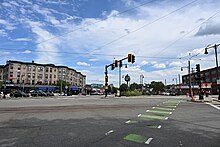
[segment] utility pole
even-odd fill
[[[190,60],[188,60],[188,67],[189,81],[189,89],[190,97],[191,95],[193,102],[194,100],[193,93],[191,85],[191,75],[190,68],[191,70],[190,65]]]
[[[205,53],[203,54],[208,54],[208,51],[206,51],[210,48],[213,48],[214,47],[215,54],[216,64],[216,70],[217,78],[216,82],[217,86],[218,98],[219,101],[220,99],[220,89],[219,91],[220,88],[219,83],[220,85],[219,76],[219,70],[218,72],[219,68],[218,63],[218,58],[217,49],[220,44],[216,44],[214,45],[208,45],[205,49]]]

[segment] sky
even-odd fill
[[[51,63],[57,65],[63,65],[77,70],[86,75],[87,84],[96,83],[104,83],[104,66],[113,63],[114,59],[119,60],[126,57],[129,52],[136,56],[136,62],[131,64],[124,60],[122,70],[122,78],[128,74],[131,78],[131,83],[135,82],[140,84],[140,75],[144,75],[144,83],[149,83],[152,81],[161,81],[167,84],[174,84],[179,75],[187,74],[187,68],[182,71],[179,68],[188,66],[187,61],[191,60],[191,67],[195,68],[195,64],[200,64],[201,70],[211,68],[216,66],[215,62],[214,49],[210,47],[208,56],[204,54],[204,49],[207,45],[211,45],[220,43],[220,0],[185,0],[179,1],[175,0],[9,0],[1,0],[0,7],[0,64],[4,65],[7,60],[15,60],[29,62],[33,60],[37,63]],[[109,83],[118,86],[118,68],[112,71],[109,67]],[[127,68],[124,67],[127,63]]]

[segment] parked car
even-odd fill
[[[48,91],[49,92],[44,92],[48,95],[46,96],[54,96],[54,94],[53,93]]]
[[[33,97],[40,96],[47,96],[47,94],[45,92],[41,91],[32,91],[34,90],[30,91],[31,96],[35,96]]]
[[[15,91],[11,93],[10,92],[10,97],[28,97],[30,96],[26,93],[21,91]]]
[[[178,94],[175,92],[171,92],[170,95],[172,96],[176,96]]]

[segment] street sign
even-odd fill
[[[68,89],[68,86],[65,86],[65,89]]]
[[[125,81],[127,82],[130,81],[130,76],[127,74],[125,77]]]

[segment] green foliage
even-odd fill
[[[141,90],[142,88],[142,84],[132,83],[130,86],[130,90],[134,91],[135,90]]]
[[[65,86],[69,86],[70,84],[67,82],[62,80],[58,80],[57,82],[57,86],[61,87],[61,81],[62,83],[62,89],[65,89]]]
[[[0,90],[3,86],[3,83],[4,82],[0,81]]]
[[[121,92],[124,92],[128,90],[128,88],[127,84],[123,83],[120,87],[121,88],[119,88]]]
[[[165,90],[165,86],[162,82],[158,82],[152,81],[150,85],[150,88],[153,88],[153,92],[156,93],[158,93],[160,90],[160,92],[164,92]]]
[[[150,92],[142,92],[142,95],[149,95],[147,96],[151,95]]]
[[[133,91],[121,92],[121,95],[124,96],[129,96],[127,97],[132,96],[141,96],[142,94],[142,93],[136,90]]]

